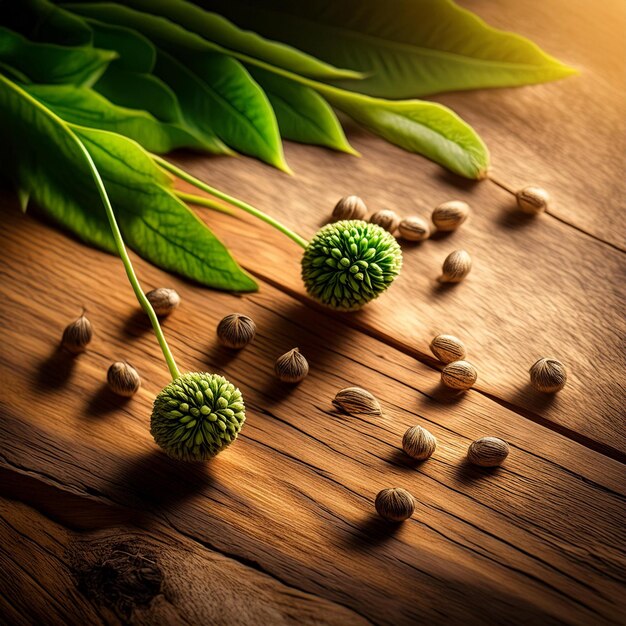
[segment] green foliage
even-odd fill
[[[201,221],[169,191],[170,179],[153,162],[138,144],[117,134],[95,129],[71,125],[63,121],[11,81],[0,75],[0,130],[9,143],[0,154],[0,164],[22,194],[27,194],[54,220],[88,243],[113,252],[115,248],[109,224],[92,177],[91,166],[77,145],[74,135],[85,145],[103,180],[123,235],[128,245],[146,259],[167,270],[173,271],[207,286],[228,290],[247,291],[256,289],[256,283],[237,266],[224,247]]]
[[[75,87],[67,85],[29,85],[24,87],[26,91],[42,103],[62,119],[73,124],[115,132],[132,139],[151,152],[164,153],[180,147],[203,148],[202,142],[175,124],[161,122],[149,113],[145,111],[117,106],[91,89]]]
[[[490,154],[476,131],[445,106],[414,98],[442,91],[525,84],[555,79],[573,72],[525,39],[490,27],[449,0],[394,0],[392,5],[371,0],[315,0],[299,4],[284,0],[127,0],[123,3],[89,1],[58,5],[48,0],[9,0],[0,18],[0,129],[6,144],[0,158],[3,172],[12,178],[24,209],[32,199],[54,220],[87,242],[112,251],[113,240],[92,173],[100,172],[128,244],[153,263],[215,288],[248,291],[256,288],[255,282],[240,269],[221,244],[173,193],[159,166],[170,166],[152,154],[184,147],[216,154],[247,153],[287,172],[281,137],[355,154],[334,111],[338,110],[391,143],[433,160],[461,176],[476,179],[486,176]],[[288,231],[250,206],[196,181],[195,185]],[[303,238],[289,233],[300,244]]]
[[[411,152],[418,152],[456,173],[468,178],[479,179],[485,177],[489,164],[489,154],[485,145],[475,131],[451,110],[439,104],[417,100],[396,101],[370,97],[329,87],[321,89],[331,104],[340,109],[362,125],[389,141]]]
[[[118,55],[112,50],[98,49],[91,46],[64,46],[53,44],[32,42],[20,34],[0,26],[0,62],[22,75],[22,79],[30,82],[52,84],[67,84],[88,86],[97,81],[109,64]]]
[[[125,0],[125,5],[143,12],[164,17],[207,40],[225,48],[234,50],[301,75],[325,81],[362,78],[364,74],[347,69],[337,68],[297,49],[262,37],[251,31],[244,31],[225,18],[215,13],[203,10],[194,3],[183,0]]]
[[[181,95],[181,103],[188,103],[193,110],[203,112],[194,116],[201,124],[237,151],[257,157],[281,169],[288,169],[284,160],[278,127],[274,113],[264,92],[252,78],[239,61],[222,52],[220,48],[166,19],[139,12],[117,4],[69,5],[72,9],[86,16],[132,28],[147,37],[158,50],[157,64],[154,72]]]
[[[362,71],[367,75],[362,81],[340,83],[347,88],[371,95],[389,98],[411,98],[445,92],[480,88],[515,86],[555,80],[576,72],[547,54],[529,40],[516,34],[492,28],[471,12],[461,8],[451,0],[393,0],[387,3],[376,0],[310,0],[306,3],[283,0],[199,0],[199,5],[205,5],[231,19],[239,26],[295,46],[331,63]]]
[[[274,110],[278,123],[281,136],[287,139],[303,143],[322,146],[349,153],[355,153],[349,144],[338,119],[326,100],[312,88],[258,67],[253,66],[248,69],[252,76],[265,91]]]

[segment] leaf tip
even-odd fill
[[[259,286],[255,279],[247,272],[243,270],[241,270],[242,277],[246,278],[245,282],[242,278],[241,285],[235,290],[244,293],[253,293],[259,291]]]
[[[30,199],[30,192],[20,187],[19,186],[16,190],[17,195],[20,208],[23,213],[26,213]]]
[[[362,156],[363,155],[349,144],[346,144],[346,146],[342,148],[342,151],[351,156],[358,157],[356,158],[361,158]]]
[[[279,161],[274,164],[277,169],[290,176],[294,176],[294,172],[284,159],[280,159]]]

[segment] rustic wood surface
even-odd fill
[[[198,210],[260,282],[260,293],[243,297],[205,290],[163,273],[133,256],[144,287],[173,286],[184,303],[163,325],[182,369],[220,371],[244,391],[248,419],[237,444],[208,464],[189,466],[173,462],[157,450],[148,430],[151,401],[168,379],[157,345],[116,258],[85,247],[35,217],[21,215],[12,196],[1,196],[0,384],[0,622],[14,624],[156,623],[257,624],[363,624],[464,623],[616,624],[623,622],[625,565],[624,274],[623,156],[617,139],[623,124],[623,79],[616,56],[624,45],[616,27],[625,12],[621,2],[488,3],[474,0],[464,3],[494,24],[527,34],[549,51],[583,70],[580,76],[551,85],[441,97],[480,129],[494,154],[494,174],[511,185],[534,182],[545,185],[557,199],[551,214],[523,220],[514,212],[510,195],[492,183],[469,184],[352,127],[348,133],[362,160],[291,144],[285,152],[297,176],[290,178],[248,159],[175,157],[212,184],[254,203],[308,237],[323,223],[338,196],[359,192],[373,209],[385,207],[426,215],[439,202],[456,196],[473,204],[472,218],[455,234],[404,247],[405,265],[401,278],[384,297],[357,315],[329,314],[307,300],[299,283],[298,248],[263,225],[203,210]],[[451,332],[463,338],[480,377],[476,389],[461,395],[443,389],[427,345],[437,332]],[[553,354],[568,364],[569,384],[556,398],[537,395],[527,386],[527,369],[537,357]],[[253,316],[259,328],[254,343],[238,354],[219,347],[214,333],[218,320],[234,310]],[[413,519],[393,528],[376,517],[372,503],[378,490],[401,485],[418,498]],[[383,417],[348,417],[337,412],[330,401],[340,388],[357,384],[374,391],[384,408]],[[486,434],[508,440],[512,452],[502,468],[480,471],[463,461],[469,442]],[[97,334],[87,353],[74,358],[58,348],[61,331],[85,305]],[[106,391],[106,368],[116,359],[128,359],[142,374],[143,387],[132,400],[120,400]],[[277,383],[272,372],[275,357],[297,345],[310,361],[311,374],[296,388]],[[472,254],[476,266],[466,281],[450,289],[437,288],[438,269],[447,252],[462,247]],[[419,422],[439,440],[433,458],[412,464],[399,448],[403,432]]]

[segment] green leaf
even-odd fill
[[[154,264],[208,286],[226,290],[249,291],[256,289],[256,282],[240,269],[224,247],[201,221],[168,190],[169,179],[154,163],[138,144],[115,133],[68,125],[4,76],[0,75],[0,131],[5,142],[4,148],[0,153],[0,165],[23,193],[29,194],[47,215],[85,241],[109,251],[115,251],[114,242],[102,203],[93,179],[91,167],[72,133],[84,142],[104,181],[123,235],[129,246]]]
[[[475,131],[450,109],[439,104],[417,100],[393,101],[356,94],[331,87],[320,86],[318,90],[327,98],[330,103],[373,132],[406,150],[419,153],[461,175],[473,179],[480,179],[486,176],[489,163],[489,154],[485,145]]]
[[[30,193],[26,190],[21,188],[17,188],[16,193],[18,197],[18,201],[21,209],[23,213],[26,213],[30,199]]]
[[[15,0],[10,3],[10,9],[4,8],[2,15],[2,21],[4,26],[19,32],[28,38],[35,41],[54,43],[69,46],[84,46],[92,44],[92,34],[90,29],[84,24],[83,20],[59,7],[48,0]]]
[[[311,88],[300,84],[271,72],[259,68],[249,67],[249,71],[253,77],[265,91],[274,110],[282,138],[308,144],[318,145],[353,154],[357,154],[348,142],[341,126],[335,114],[324,98]]]
[[[128,140],[112,133],[90,129],[74,127],[75,132],[85,144],[100,171],[113,204],[116,208],[121,230],[126,242],[143,257],[164,269],[176,272],[210,287],[232,291],[256,291],[256,282],[237,265],[223,245],[191,210],[164,187],[163,178],[168,179],[141,149]]]
[[[93,29],[95,44],[116,50],[120,58],[110,64],[98,82],[94,85],[94,89],[110,101],[121,106],[149,112],[159,120],[175,126],[183,130],[190,137],[184,145],[198,147],[208,152],[220,154],[228,153],[228,149],[214,134],[203,131],[200,124],[189,124],[183,115],[177,97],[170,87],[157,77],[149,73],[154,67],[156,59],[156,50],[150,41],[138,33],[128,28],[106,24],[96,20],[88,19],[84,21]]]
[[[84,20],[85,24],[92,29],[94,45],[98,48],[116,51],[118,58],[116,62],[117,66],[129,71],[144,73],[152,72],[156,59],[156,51],[149,41],[134,31],[124,27],[107,24],[96,20]]]
[[[23,87],[27,92],[64,120],[77,125],[116,132],[136,141],[150,152],[165,153],[179,147],[202,148],[202,143],[183,129],[173,124],[161,122],[145,111],[117,106],[93,90],[66,85],[30,85]]]
[[[489,163],[489,154],[483,142],[474,130],[450,110],[440,105],[416,100],[400,102],[370,97],[337,88],[268,64],[233,51],[228,51],[200,39],[203,44],[232,55],[252,66],[263,69],[289,81],[314,90],[333,106],[343,111],[360,123],[387,140],[408,150],[422,154],[461,175],[471,178],[485,177]],[[172,60],[162,53],[157,59],[157,71],[161,67],[161,75],[167,82],[174,81],[185,75],[187,69],[181,64],[172,64]],[[82,11],[105,13],[107,19],[119,11],[119,7],[111,5],[71,5]],[[187,86],[188,92],[184,96],[189,99],[201,92],[201,85],[191,83]],[[172,37],[169,45],[182,44],[182,35],[176,30],[179,41]],[[163,62],[170,65],[163,74]],[[181,91],[175,87],[179,96]],[[203,103],[207,98],[200,98]]]
[[[225,148],[221,142],[214,136],[203,136],[202,132],[188,124],[184,118],[175,94],[164,82],[151,74],[130,72],[111,65],[93,89],[115,104],[132,109],[145,110],[159,120],[182,130],[188,137],[185,145],[198,148],[211,153],[223,153]]]
[[[363,74],[351,70],[337,68],[299,50],[281,43],[268,40],[250,31],[244,31],[220,15],[203,10],[194,4],[183,0],[125,0],[125,5],[150,14],[164,17],[192,32],[223,47],[243,53],[299,74],[324,81],[361,78]]]
[[[189,106],[194,112],[193,119],[201,121],[203,129],[212,131],[229,146],[242,153],[257,157],[281,169],[288,170],[284,159],[277,122],[270,104],[265,94],[239,62],[200,37],[165,19],[136,11],[120,5],[108,4],[64,5],[81,15],[132,28],[146,36],[158,49],[155,74],[165,81],[177,93],[182,106]]]
[[[285,42],[331,63],[368,73],[368,78],[357,83],[342,83],[344,87],[372,95],[390,98],[410,98],[443,92],[478,88],[511,86],[550,81],[570,75],[575,71],[547,54],[526,38],[491,27],[471,12],[461,8],[450,0],[396,0],[392,3],[375,0],[310,0],[306,2],[291,2],[287,0],[202,0],[198,3],[221,13],[243,28],[251,28],[267,37]]]
[[[98,49],[91,46],[62,46],[57,44],[39,43],[30,41],[20,34],[0,26],[0,61],[3,65],[7,65],[30,81],[52,84],[63,83],[78,85],[92,85],[105,70],[107,66],[117,55],[113,51]]]

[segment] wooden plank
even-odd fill
[[[224,625],[277,624],[328,624],[361,626],[369,622],[345,608],[290,588],[262,572],[208,549],[160,524],[153,522],[148,530],[130,526],[108,526],[103,522],[101,529],[88,532],[76,532],[50,520],[33,509],[14,501],[0,499],[0,617],[5,624],[166,624],[198,623]],[[64,516],[65,493],[48,487],[49,496],[56,500],[57,508]]]
[[[511,212],[509,194],[492,185],[476,185],[460,193],[430,172],[414,170],[414,157],[363,133],[353,137],[356,148],[370,157],[356,161],[291,145],[287,156],[300,175],[293,179],[251,161],[234,165],[228,160],[202,160],[187,156],[177,159],[203,179],[250,202],[306,236],[311,236],[329,215],[334,202],[345,193],[360,193],[373,209],[393,207],[408,215],[429,199],[432,205],[454,197],[465,199],[474,207],[472,218],[455,233],[418,244],[403,244],[404,264],[401,276],[386,294],[360,312],[340,316],[344,322],[379,337],[418,359],[430,354],[428,346],[433,336],[442,332],[457,335],[467,344],[469,358],[479,369],[477,388],[519,409],[533,419],[550,422],[555,429],[623,460],[626,449],[626,432],[622,429],[626,359],[623,341],[626,329],[622,306],[626,299],[624,254],[545,215],[530,221]],[[301,250],[280,234],[247,218],[240,220],[200,209],[200,214],[224,240],[244,266],[288,292],[304,298],[299,265]],[[557,395],[544,395],[529,386],[528,369],[541,356],[555,356],[568,366],[568,386]],[[453,249],[466,249],[473,258],[473,269],[464,283],[444,286],[437,282],[443,260]],[[428,211],[423,208],[416,211],[427,217]]]
[[[493,26],[525,35],[558,58],[579,70],[580,74],[559,82],[525,88],[446,95],[436,99],[451,107],[476,126],[487,142],[493,157],[494,174],[516,187],[535,182],[548,189],[554,197],[552,212],[555,216],[621,248],[626,249],[626,215],[623,209],[626,196],[626,179],[624,175],[626,147],[626,73],[623,68],[626,55],[626,3],[616,0],[599,3],[588,0],[554,0],[548,3],[537,0],[492,3],[484,0],[462,0],[461,5],[475,12]]]
[[[450,106],[478,130],[491,150],[494,173],[516,187],[534,183],[546,186],[554,198],[553,215],[619,247],[625,248],[626,218],[623,211],[626,182],[623,175],[626,131],[626,77],[623,60],[626,56],[626,5],[619,0],[609,0],[600,4],[591,0],[554,0],[548,3],[541,0],[490,2],[486,0],[460,0],[461,5],[475,12],[491,25],[527,36],[549,53],[579,70],[581,74],[552,84],[497,90],[479,90],[441,95],[431,98]],[[228,16],[233,3],[232,15],[243,26],[270,37],[275,33],[271,27],[265,32],[242,8],[256,4],[251,0],[214,4]],[[410,170],[425,170],[438,179],[442,172],[415,159]],[[402,14],[403,3],[396,3],[391,11],[389,30]],[[394,169],[389,163],[380,163],[382,176],[377,177],[379,186],[384,186],[384,176]],[[421,193],[424,189],[409,186],[413,193]],[[370,157],[376,159],[377,153],[373,152]]]
[[[250,159],[178,157],[178,161],[214,185],[254,204],[308,237],[328,218],[335,201],[347,193],[360,193],[372,209],[393,208],[406,215],[416,212],[426,217],[439,202],[456,197],[469,201],[475,210],[472,219],[454,235],[404,247],[406,264],[403,275],[388,296],[362,314],[349,316],[348,321],[422,359],[432,336],[443,331],[458,335],[468,343],[471,358],[479,367],[479,388],[539,421],[548,420],[560,431],[624,461],[626,434],[623,428],[625,354],[623,338],[626,330],[623,313],[626,298],[624,256],[565,226],[559,219],[624,249],[626,180],[623,175],[626,121],[624,57],[626,50],[626,4],[613,0],[599,5],[588,0],[544,2],[500,3],[468,0],[466,5],[494,25],[519,30],[558,57],[582,70],[580,75],[555,83],[515,89],[449,94],[437,99],[458,111],[483,134],[493,154],[495,175],[514,187],[531,183],[544,185],[554,196],[552,215],[531,219],[517,213],[511,195],[487,182],[475,184],[449,175],[433,164],[395,148],[350,126],[349,138],[364,157],[359,159],[305,146],[288,145],[286,155],[297,176],[291,178]],[[222,225],[224,218],[213,216],[207,219],[222,233],[233,232],[225,239],[246,266],[284,287],[301,293],[296,250],[266,229],[241,230],[239,225]],[[555,397],[535,393],[528,385],[527,369],[540,356],[555,356],[567,364],[571,379],[565,391]],[[443,260],[450,250],[466,248],[474,259],[474,269],[464,284],[442,290],[436,281]]]
[[[152,397],[168,380],[154,340],[136,306],[118,260],[75,243],[38,222],[1,213],[3,235],[0,328],[2,397],[0,401],[1,461],[7,471],[26,473],[63,490],[134,510],[146,522],[154,518],[206,547],[251,563],[287,585],[348,607],[375,623],[395,625],[442,619],[472,624],[501,623],[514,616],[543,623],[613,623],[623,614],[624,466],[529,421],[474,392],[454,397],[440,388],[435,370],[264,285],[259,294],[246,298],[194,288],[139,261],[137,268],[146,288],[168,284],[180,291],[184,305],[164,324],[182,368],[221,371],[244,390],[249,418],[239,442],[212,462],[198,467],[173,463],[157,451],[147,430]],[[373,511],[373,499],[379,488],[400,485],[415,493],[419,504],[412,520],[395,529],[380,523]],[[249,314],[258,322],[258,336],[250,347],[236,355],[217,346],[213,330],[221,316],[236,309]],[[351,418],[334,413],[330,400],[339,388],[353,384],[365,385],[378,395],[387,413],[384,418]],[[502,436],[512,444],[512,454],[500,470],[479,472],[462,461],[469,441],[487,433]],[[97,332],[90,352],[75,359],[56,351],[61,330],[84,303]],[[108,363],[125,357],[143,374],[144,386],[133,400],[122,402],[108,394],[103,384]],[[417,467],[408,463],[398,448],[403,431],[416,421],[427,426],[440,441],[433,459]],[[311,374],[297,389],[280,385],[272,377],[273,358],[297,344],[311,361]]]

